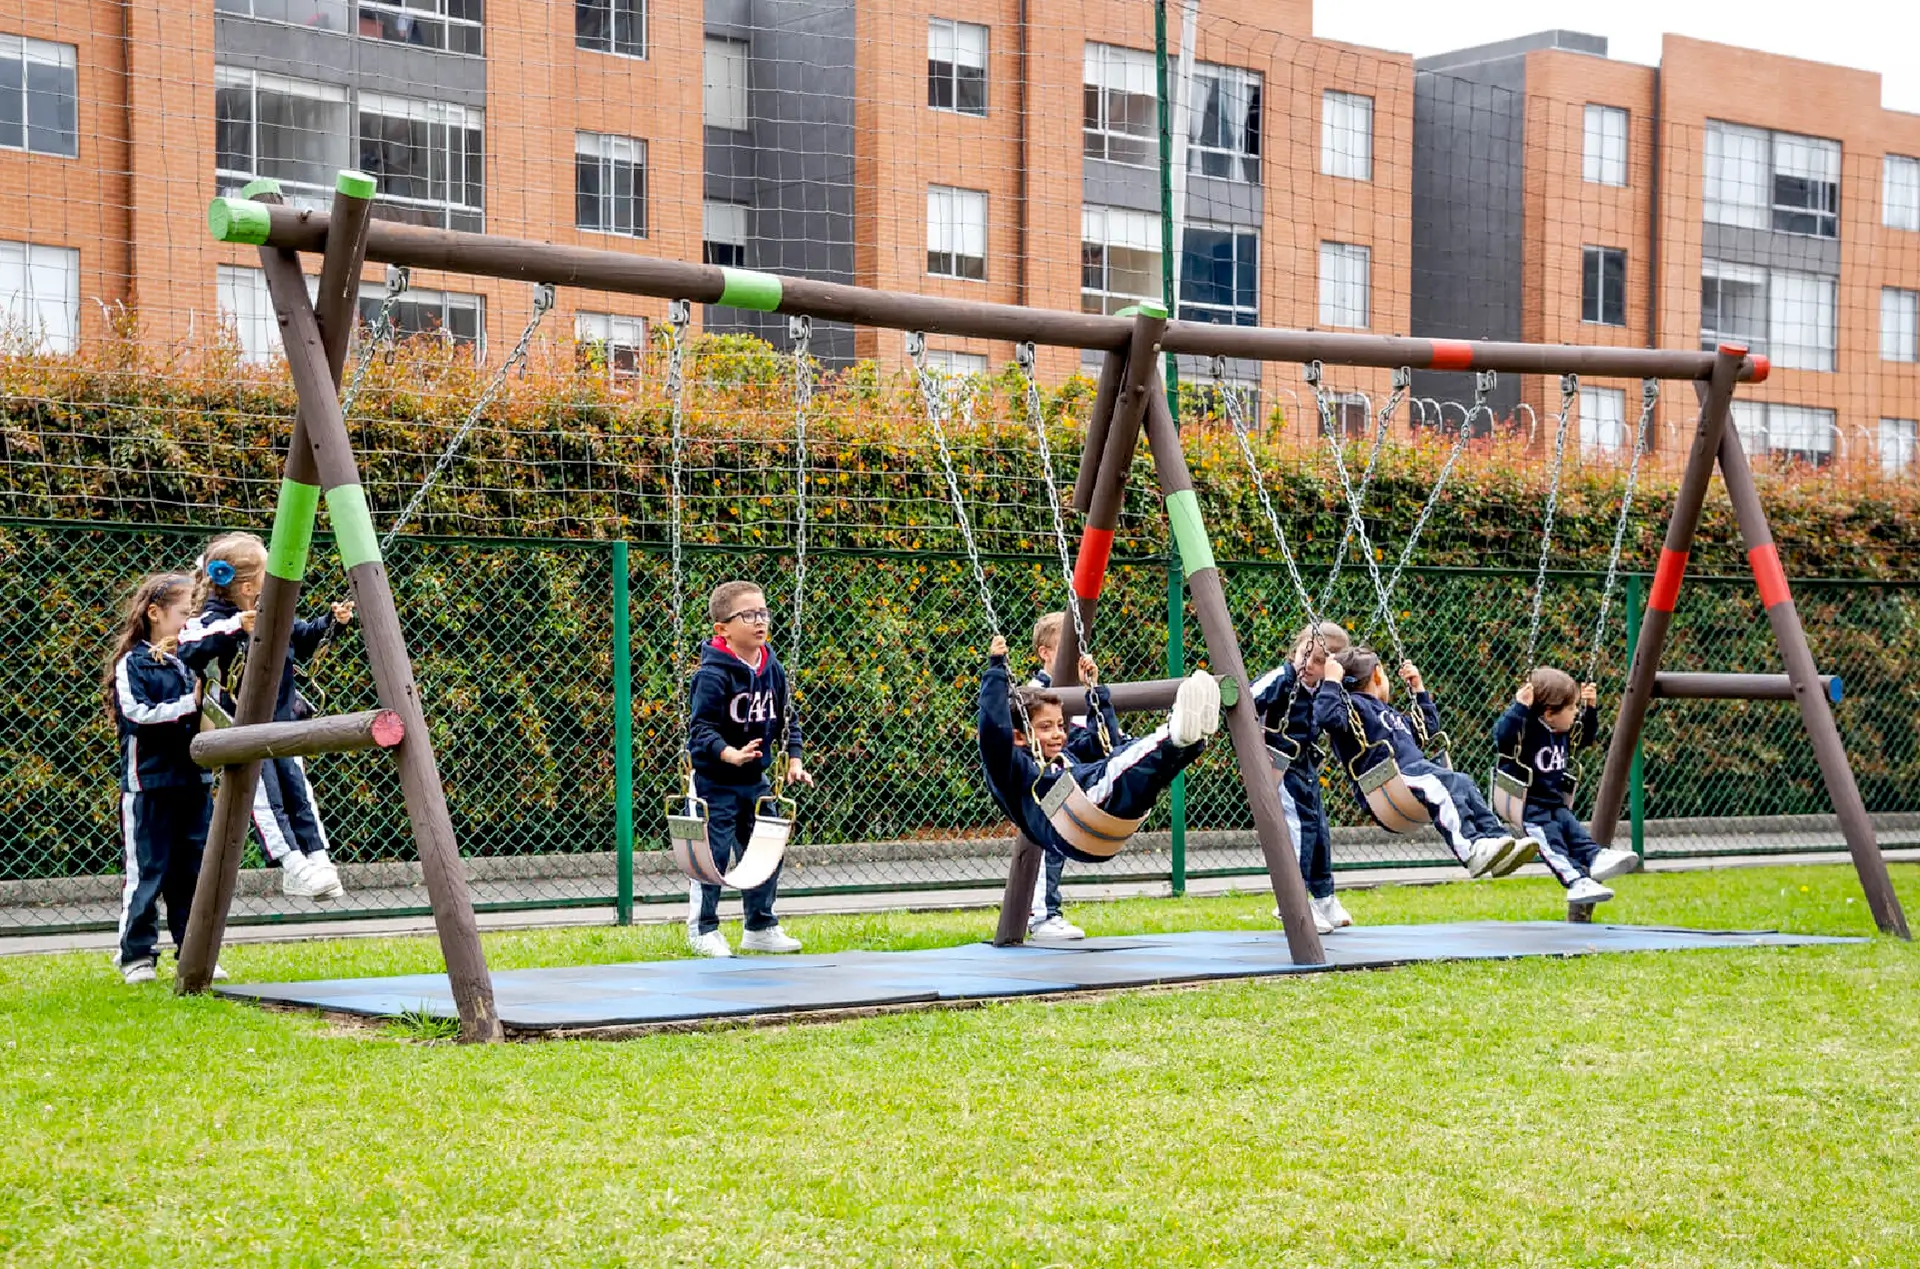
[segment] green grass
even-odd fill
[[[0,959],[0,1265],[1226,1265],[1916,1266],[1920,1252],[1920,951],[1880,938],[1864,945],[1446,965],[886,1017],[822,1026],[471,1048],[434,1041],[427,1025],[339,1030],[318,1019],[121,985],[101,955]],[[1608,916],[1619,921],[1869,935],[1865,906],[1847,869],[1805,868],[1626,877]],[[1557,916],[1551,882],[1523,881],[1354,893],[1347,904],[1364,923]],[[434,944],[415,939],[236,946],[223,958],[238,980],[435,970]],[[492,935],[487,950],[497,969],[678,955],[677,929],[599,929]],[[920,947],[980,938],[991,916],[969,912],[795,920],[810,949]],[[1079,905],[1072,914],[1092,932],[1266,927],[1270,897]],[[1894,873],[1908,902],[1920,902],[1920,867]]]

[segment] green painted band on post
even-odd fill
[[[1165,320],[1168,316],[1168,309],[1161,303],[1150,301],[1144,301],[1134,307],[1137,314],[1151,318]]]
[[[719,304],[759,311],[771,312],[777,310],[782,300],[782,283],[778,277],[766,273],[722,266],[725,284]]]
[[[253,200],[265,195],[281,195],[283,191],[277,179],[262,177],[254,180],[243,186],[239,193],[239,198],[246,200]]]
[[[1190,579],[1200,572],[1216,566],[1202,519],[1195,492],[1189,489],[1172,495],[1166,501],[1167,511],[1185,575]]]
[[[208,222],[212,234],[218,241],[238,244],[261,245],[267,241],[270,232],[271,218],[266,205],[248,200],[223,197],[213,199],[209,207]]]
[[[320,493],[318,486],[283,479],[279,500],[276,508],[266,567],[268,574],[283,580],[297,583],[303,579],[313,535]]]
[[[358,484],[338,486],[325,492],[329,516],[345,569],[350,570],[363,564],[381,562],[382,556],[363,488]]]
[[[367,174],[356,170],[343,170],[338,173],[336,180],[336,190],[340,193],[357,199],[372,199],[377,191],[377,184],[374,178]]]

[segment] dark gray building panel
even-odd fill
[[[1838,240],[1707,222],[1702,225],[1702,258],[1762,268],[1791,270],[1837,277],[1840,270],[1840,244]]]
[[[445,102],[483,109],[486,104],[486,63],[485,58],[450,54],[374,39],[223,14],[215,14],[216,60],[222,64],[309,81],[347,86],[359,90]]]

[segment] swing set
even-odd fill
[[[1701,399],[1699,421],[1600,784],[1593,822],[1595,839],[1610,842],[1623,800],[1627,763],[1638,738],[1707,484],[1717,461],[1726,478],[1787,672],[1877,923],[1905,937],[1906,925],[1823,694],[1728,411],[1737,383],[1765,380],[1768,363],[1733,344],[1713,352],[1479,342],[1169,322],[1164,309],[1144,304],[1130,315],[1094,315],[932,297],[579,247],[373,220],[373,179],[343,172],[329,212],[292,209],[267,196],[214,199],[208,221],[216,240],[257,246],[299,399],[253,640],[221,758],[224,776],[175,986],[181,992],[205,991],[224,935],[259,758],[290,727],[322,751],[318,736],[342,722],[324,717],[266,732],[319,505],[323,498],[358,607],[379,704],[398,718],[404,738],[391,747],[420,857],[464,1040],[495,1041],[503,1034],[425,715],[343,414],[340,386],[364,262],[735,307],[912,332],[935,332],[1030,346],[1023,362],[1031,383],[1031,347],[1039,344],[1096,351],[1104,357],[1071,505],[1085,517],[1069,580],[1072,599],[1053,667],[1054,693],[1078,688],[1078,652],[1093,631],[1127,475],[1139,438],[1144,434],[1212,671],[1233,689],[1225,720],[1294,963],[1324,963],[1237,637],[1191,478],[1157,370],[1165,353],[1306,364],[1314,384],[1320,365],[1692,380]],[[804,596],[807,370],[805,324],[795,324],[799,500],[794,609],[797,638]],[[1018,837],[995,942],[1019,942],[1041,856],[1038,845]],[[1342,459],[1352,538],[1376,580],[1377,567]],[[1090,823],[1087,837],[1118,848],[1136,825]],[[1112,696],[1145,704],[1162,684],[1113,684]],[[300,254],[322,256],[317,302],[308,296]],[[1493,381],[1487,377],[1453,444],[1458,450]],[[683,491],[676,475],[671,497],[677,562]],[[1397,647],[1388,582],[1375,591]],[[676,619],[684,623],[684,580],[676,562]],[[721,881],[745,881],[753,848]],[[673,347],[684,350],[687,310],[682,307]],[[1053,494],[1051,452],[1040,446],[1044,477]],[[1055,500],[1057,537],[1064,545],[1066,515]],[[676,421],[675,455],[684,454],[684,421]],[[685,852],[691,862],[698,839],[688,825]],[[959,484],[945,453],[950,495]],[[685,396],[683,359],[674,400]],[[1415,530],[1439,500],[1437,486]],[[1058,811],[1077,813],[1070,792]]]

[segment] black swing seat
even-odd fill
[[[1070,772],[1064,772],[1039,799],[1040,807],[1068,855],[1080,862],[1101,862],[1113,858],[1144,822],[1144,818],[1126,819],[1112,815],[1093,803],[1080,788]]]

